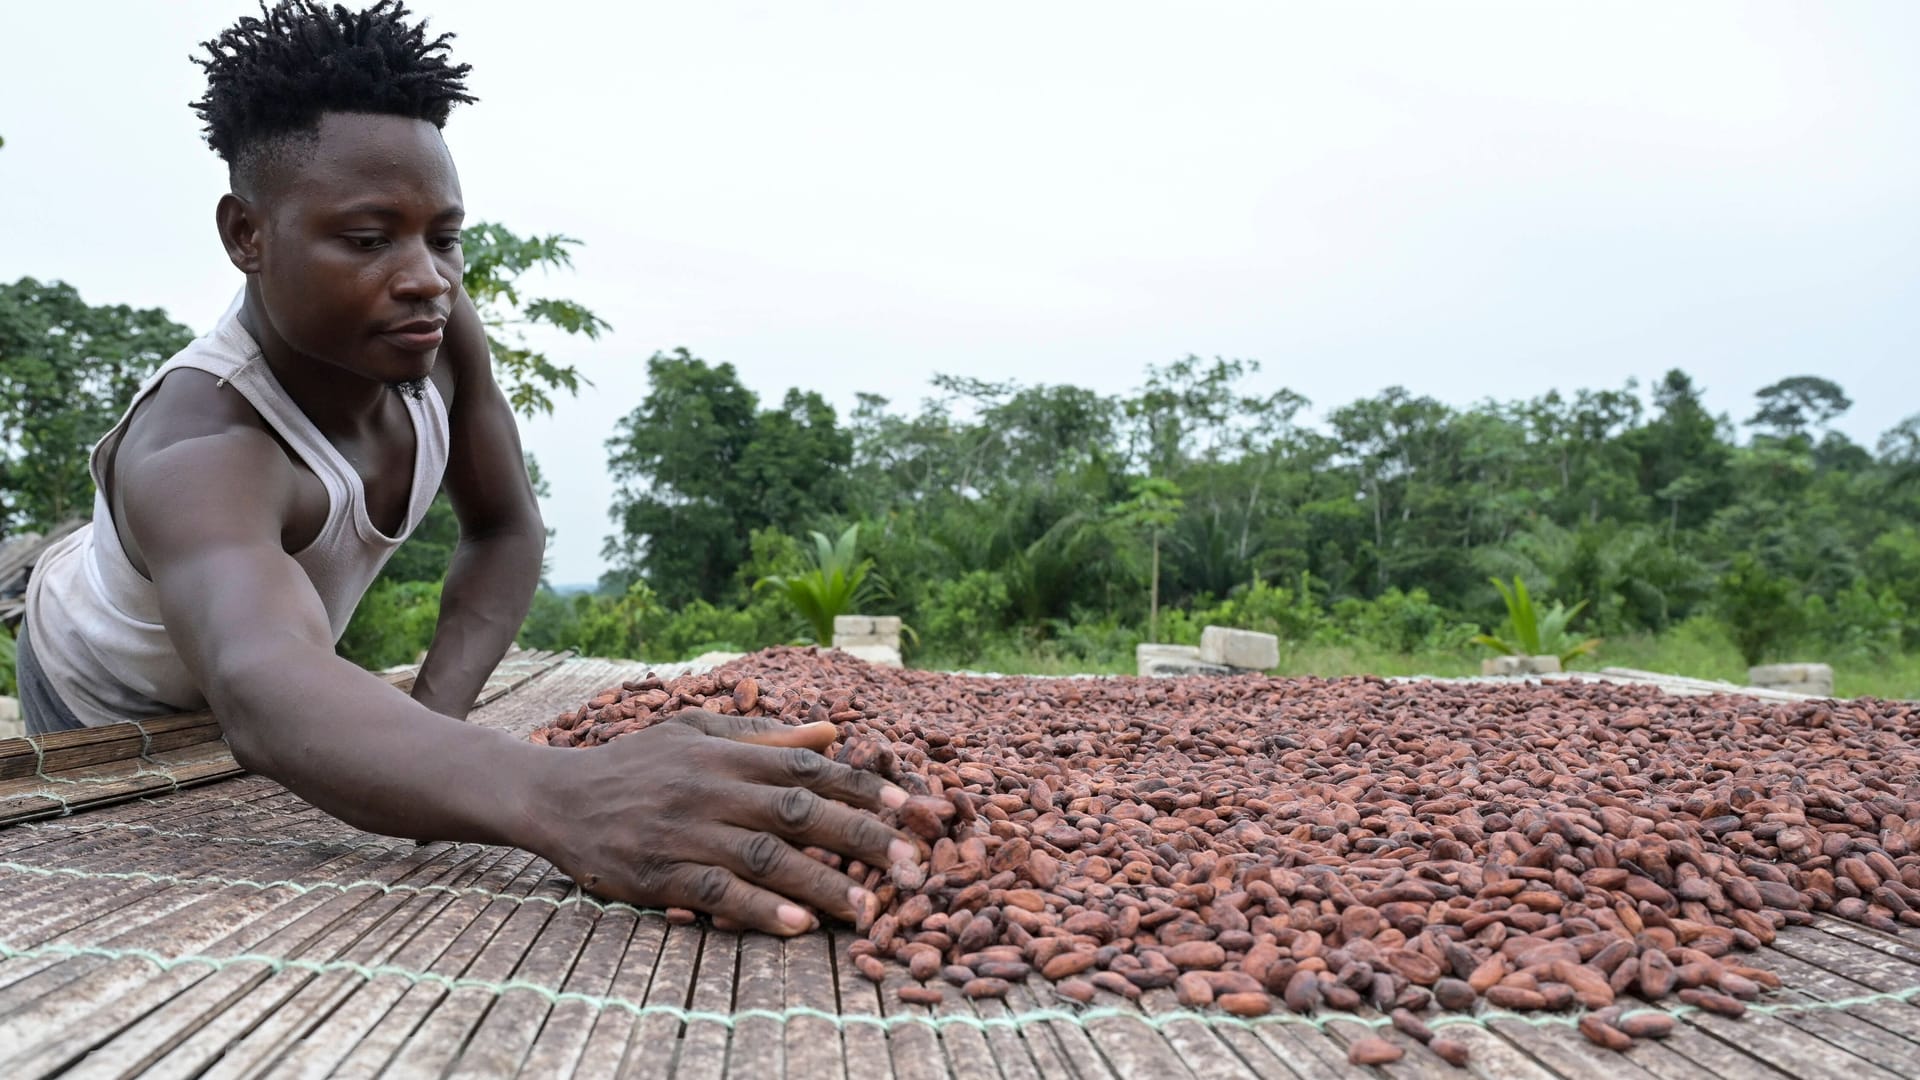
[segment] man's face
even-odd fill
[[[439,131],[429,122],[385,115],[330,113],[322,116],[316,139],[295,142],[282,157],[259,168],[255,192],[243,193],[260,223],[258,284],[271,328],[297,352],[368,379],[394,385],[417,384],[431,373],[464,266],[458,237],[464,214],[457,173]]]

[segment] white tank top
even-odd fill
[[[371,523],[359,475],[283,390],[238,317],[244,290],[213,329],[169,360],[145,382],[119,422],[93,449],[92,466],[96,495],[92,522],[41,555],[28,586],[25,617],[36,660],[62,701],[88,726],[206,708],[205,697],[179,657],[162,623],[155,586],[131,565],[116,531],[104,490],[104,447],[114,444],[135,408],[169,372],[186,367],[208,372],[242,395],[326,487],[329,515],[314,542],[292,557],[304,569],[325,608],[334,642],[339,641],[358,602],[389,557],[420,522],[440,486],[448,454],[448,411],[430,380],[423,400],[405,399],[417,446],[408,509],[399,536],[386,536]]]

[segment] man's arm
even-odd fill
[[[240,763],[281,781],[321,808],[359,827],[393,835],[526,845],[539,841],[524,828],[532,815],[529,792],[512,782],[476,786],[462,779],[484,774],[497,780],[532,775],[535,750],[500,732],[474,730],[432,713],[335,654],[325,610],[304,571],[281,547],[281,530],[294,497],[294,475],[277,443],[262,431],[231,429],[163,446],[118,470],[126,527],[139,539],[171,639],[207,696]]]
[[[543,855],[585,887],[614,900],[700,909],[745,926],[785,935],[805,931],[815,920],[801,905],[845,918],[874,916],[874,896],[797,849],[812,844],[878,866],[916,856],[908,839],[859,810],[901,805],[906,793],[816,754],[835,735],[831,724],[784,727],[772,721],[693,712],[591,751],[548,748],[435,713],[334,654],[326,612],[305,573],[280,545],[294,499],[294,473],[274,439],[261,430],[232,426],[122,455],[116,471],[126,529],[143,552],[169,636],[211,704],[237,760],[352,825],[391,836],[511,844]]]
[[[412,698],[444,715],[463,719],[524,621],[538,581],[546,534],[527,472],[512,411],[494,380],[483,329],[471,301],[462,294],[454,305],[446,331],[444,360],[452,364],[457,385],[449,416],[449,459],[443,483],[459,523],[460,535],[442,591],[436,633],[413,689]]]

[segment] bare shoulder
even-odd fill
[[[260,416],[239,392],[202,370],[183,368],[170,372],[135,410],[118,445],[111,448],[110,473],[117,519],[132,527],[137,538],[130,547],[143,548],[157,525],[168,531],[218,526],[247,519],[276,533],[290,511],[296,478],[294,464]]]
[[[134,410],[120,444],[115,448],[114,463],[117,474],[136,467],[142,459],[183,441],[227,437],[248,445],[262,438],[269,444],[276,443],[265,421],[237,389],[223,384],[211,373],[193,368],[179,368],[167,374],[149,396]]]

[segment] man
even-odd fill
[[[545,536],[508,405],[493,381],[483,331],[461,284],[461,188],[440,131],[453,104],[466,101],[463,66],[395,0],[358,13],[305,0],[283,0],[207,43],[208,94],[196,106],[211,146],[228,162],[231,188],[215,210],[219,236],[246,284],[220,323],[157,371],[93,454],[97,499],[92,523],[43,558],[30,591],[18,662],[31,731],[96,724],[211,706],[238,760],[358,828],[405,837],[513,844],[546,857],[585,887],[613,899],[705,909],[724,923],[791,935],[816,926],[816,913],[871,918],[872,895],[797,850],[811,844],[878,866],[915,857],[913,844],[864,811],[904,802],[905,792],[819,756],[833,729],[694,713],[595,751],[554,750],[460,722],[513,639],[536,584]],[[334,647],[363,591],[444,485],[462,532],[444,587],[440,623],[410,698],[335,655]]]

